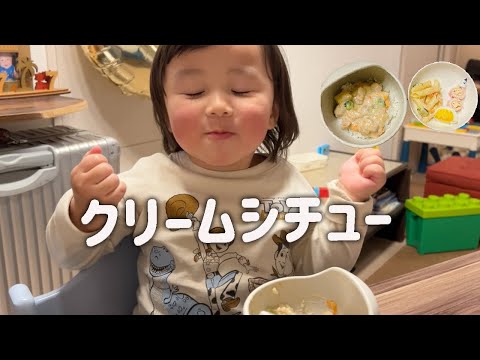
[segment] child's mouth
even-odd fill
[[[208,132],[207,135],[209,139],[218,140],[224,140],[229,138],[233,136],[234,134],[231,132],[222,132],[216,131],[214,132]]]

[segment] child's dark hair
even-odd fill
[[[268,131],[262,145],[264,151],[268,154],[272,161],[276,161],[278,157],[286,157],[286,153],[288,148],[299,135],[299,130],[297,118],[294,109],[290,81],[287,67],[279,47],[275,45],[262,45],[266,67],[269,75],[273,83],[274,95],[274,104],[278,105],[279,115],[276,127]],[[160,45],[153,61],[150,79],[150,90],[153,106],[155,119],[160,128],[162,133],[165,152],[168,154],[182,150],[177,142],[168,128],[168,116],[166,108],[165,99],[164,79],[166,67],[174,58],[179,56],[184,53],[206,47],[206,45]]]

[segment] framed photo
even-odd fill
[[[0,52],[0,72],[6,74],[5,82],[10,82],[18,80],[20,76],[19,72],[15,69],[17,65],[18,56],[18,52]]]
[[[0,45],[0,74],[4,80],[3,85],[3,92],[13,92],[17,91],[20,87],[20,80],[22,75],[21,70],[18,65],[19,60],[26,57],[30,58],[30,47],[27,45]]]

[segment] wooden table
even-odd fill
[[[425,315],[440,314],[480,314],[480,251],[471,253],[403,275],[371,285],[371,288],[378,301],[380,314],[404,315],[409,314]]]

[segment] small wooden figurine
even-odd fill
[[[19,59],[18,63],[17,68],[21,75],[20,80],[20,87],[17,91],[28,91],[33,90],[33,79],[35,74],[38,70],[38,66],[28,57],[24,57]]]
[[[35,90],[54,90],[54,83],[59,72],[55,71],[45,71],[47,72],[36,73],[35,76],[36,83],[35,88]]]

